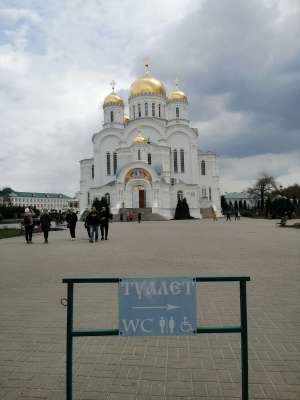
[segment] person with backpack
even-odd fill
[[[44,243],[48,243],[48,239],[49,233],[51,226],[51,217],[47,210],[44,210],[40,218],[40,226],[42,231],[44,235]]]
[[[26,208],[25,211],[23,222],[24,225],[26,242],[27,244],[31,244],[32,242],[33,227],[34,227],[33,219],[33,215],[30,211],[29,208]]]
[[[95,242],[99,241],[98,240],[100,219],[97,211],[95,207],[92,207],[92,209],[90,213],[88,215],[86,219],[86,223],[89,229],[89,242],[92,243],[93,243],[95,239]]]
[[[72,208],[69,210],[68,211],[66,217],[67,226],[69,229],[71,237],[71,240],[76,240],[76,233],[75,233],[77,221],[78,220],[77,215]]]

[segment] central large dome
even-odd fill
[[[146,73],[144,76],[138,79],[133,82],[130,88],[129,95],[129,97],[133,97],[143,95],[150,95],[152,94],[165,97],[166,95],[166,90],[162,82],[153,77],[149,74]]]

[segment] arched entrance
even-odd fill
[[[141,208],[152,207],[152,178],[150,172],[144,168],[131,168],[127,173],[124,180],[127,200],[127,207],[132,208]]]

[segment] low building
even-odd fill
[[[10,199],[10,204],[13,206],[30,207],[34,207],[39,210],[47,209],[50,210],[62,211],[67,209],[69,206],[69,201],[72,200],[70,197],[65,195],[61,193],[51,193],[29,192],[13,192],[9,195]]]
[[[256,202],[255,198],[248,193],[246,192],[225,192],[224,195],[225,201],[226,199],[227,204],[233,208],[252,208],[256,206]]]

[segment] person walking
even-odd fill
[[[111,218],[110,210],[108,206],[104,207],[102,207],[99,214],[100,222],[101,240],[108,240],[109,221]]]
[[[229,209],[226,211],[226,221],[231,221],[231,213]]]
[[[69,210],[68,211],[66,217],[67,226],[69,229],[71,237],[71,240],[76,240],[76,232],[75,234],[76,229],[76,225],[78,220],[77,215],[72,208]]]
[[[25,230],[25,235],[27,245],[32,243],[33,225],[34,227],[33,219],[33,215],[29,208],[26,208],[23,220],[23,222]]]
[[[93,244],[94,238],[96,243],[98,241],[99,227],[100,221],[99,216],[95,207],[92,207],[92,209],[90,213],[88,215],[86,219],[86,223],[89,228],[89,242]]]
[[[88,221],[88,217],[91,211],[88,207],[86,210],[87,213],[85,219],[84,226],[87,231],[88,237],[88,238],[90,237],[89,228]]]
[[[49,232],[51,228],[51,217],[47,210],[44,210],[40,218],[40,226],[44,236],[44,243],[48,243],[48,240]]]
[[[137,216],[138,218],[138,223],[141,223],[142,217],[142,215],[140,211]]]

